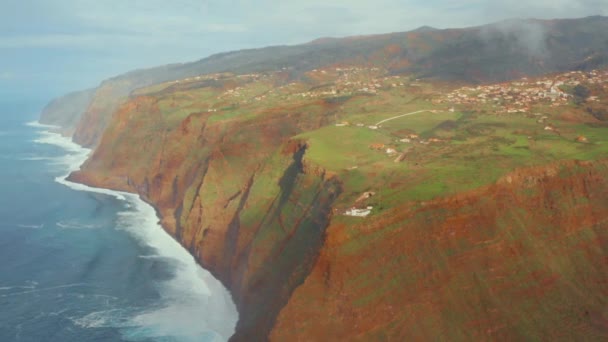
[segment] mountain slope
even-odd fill
[[[297,46],[278,46],[217,54],[193,63],[179,64],[132,72],[103,82],[97,90],[93,100],[83,116],[74,137],[75,142],[87,146],[96,146],[113,113],[133,90],[154,84],[206,74],[228,72],[243,74],[288,69],[290,79],[300,79],[305,72],[333,65],[361,65],[386,69],[388,73],[396,75],[410,75],[415,78],[426,78],[474,83],[503,81],[515,78],[576,69],[595,68],[608,64],[608,17],[590,17],[585,19],[545,21],[531,20],[499,23],[475,28],[440,30],[418,30],[410,32],[336,39],[327,39]]]
[[[600,340],[608,338],[608,263],[608,200],[608,164],[604,161],[595,163],[564,162],[532,169],[522,169],[506,176],[491,186],[418,205],[411,202],[390,210],[372,221],[351,225],[335,224],[329,227],[327,241],[311,274],[303,285],[296,290],[280,316],[270,338],[275,341],[321,341],[329,336],[337,340],[361,341],[392,340]]]

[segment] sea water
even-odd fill
[[[226,341],[232,334],[239,316],[227,290],[208,272],[198,266],[192,256],[161,229],[154,209],[134,195],[102,189],[96,189],[66,181],[65,177],[85,160],[90,152],[58,134],[51,132],[52,128],[28,121],[35,120],[34,112],[25,116],[17,106],[0,106],[0,341]]]

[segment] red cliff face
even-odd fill
[[[304,110],[298,106],[275,108],[262,115],[222,121],[212,120],[212,113],[196,113],[179,120],[163,114],[155,97],[139,96],[120,106],[92,157],[72,179],[90,184],[136,192],[157,208],[164,227],[231,290],[241,316],[234,340],[326,340],[328,336],[340,340],[512,339],[562,339],[601,338],[607,336],[608,242],[608,162],[562,162],[547,166],[513,171],[490,186],[425,203],[406,203],[366,219],[348,220],[331,215],[333,203],[343,190],[340,180],[306,159],[307,143],[289,137],[327,124],[332,108],[322,101]]]
[[[115,114],[98,147],[80,171],[72,175],[72,179],[89,184],[136,192],[156,207],[162,219],[163,226],[193,254],[201,264],[215,275],[231,290],[240,314],[235,340],[262,340],[268,335],[277,315],[296,287],[304,281],[316,259],[324,240],[324,232],[329,222],[332,203],[341,191],[341,183],[318,168],[313,168],[305,163],[306,143],[288,139],[302,131],[326,124],[325,111],[305,112],[296,107],[273,111],[259,119],[212,122],[208,113],[191,115],[176,125],[171,125],[161,113],[153,97],[138,97],[122,105]]]
[[[309,277],[294,293],[280,315],[270,337],[277,341],[323,341],[328,335],[337,340],[527,340],[564,340],[599,339],[608,337],[608,176],[608,162],[563,162],[544,167],[517,170],[502,178],[494,185],[459,195],[420,204],[406,204],[352,227],[336,223],[329,226],[327,240]]]
[[[192,114],[175,126],[160,112],[155,98],[142,96],[125,103],[116,113],[93,157],[71,178],[90,184],[137,192],[158,209],[164,227],[230,289],[241,314],[234,340],[323,341],[329,336],[338,340],[503,339],[560,339],[601,338],[607,336],[608,261],[608,162],[562,162],[543,167],[516,170],[500,179],[496,184],[458,195],[422,203],[407,203],[363,220],[350,221],[335,217],[330,225],[332,203],[343,190],[339,180],[306,160],[307,142],[288,139],[299,132],[326,124],[325,111],[302,112],[298,107],[275,110],[259,118],[214,122],[208,113]]]
[[[461,184],[489,184],[500,174],[522,164],[503,163],[470,176],[484,179],[474,183],[462,172],[449,177],[442,173],[434,178],[415,178],[419,173],[449,170],[466,162],[488,163],[484,157],[500,152],[498,140],[512,131],[505,129],[490,140],[496,148],[477,154],[458,149],[459,155],[441,145],[418,152],[408,161],[410,168],[394,168],[393,158],[383,160],[375,154],[368,159],[347,154],[376,142],[362,143],[371,133],[361,122],[360,131],[331,127],[340,112],[355,111],[360,107],[344,108],[344,101],[313,98],[287,101],[291,93],[264,101],[224,99],[229,85],[215,80],[209,85],[194,84],[129,98],[122,104],[93,102],[77,136],[97,146],[94,154],[71,179],[85,183],[138,193],[157,209],[164,228],[231,290],[241,316],[233,340],[322,341],[331,340],[557,340],[606,339],[608,326],[608,234],[608,161],[568,161],[512,171],[491,185],[454,195]],[[331,216],[371,189],[379,192],[372,215],[364,219]],[[601,133],[579,123],[598,143],[572,146],[544,137],[546,145],[568,147],[591,159],[603,155]],[[530,163],[569,157],[548,149],[541,154],[522,153]],[[440,186],[451,191],[425,193],[415,189],[417,179],[433,184],[451,178]],[[352,100],[382,109],[393,101],[380,102],[384,93],[375,98],[359,97]],[[93,123],[114,106],[119,106],[102,126],[87,131],[86,119]],[[418,168],[418,163],[449,156],[457,163]],[[353,160],[370,171],[349,174]],[[512,116],[516,129],[534,119]],[[242,80],[243,89],[252,85],[257,95],[264,83],[250,84]],[[516,155],[510,148],[506,154],[499,162],[510,160]],[[421,193],[434,200],[416,203]],[[390,190],[390,196],[381,197],[382,190]],[[377,136],[392,142],[395,136]],[[342,140],[351,143],[336,149]]]

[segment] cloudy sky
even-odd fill
[[[6,0],[0,0],[0,99],[37,93],[53,96],[72,90],[94,86],[103,79],[132,69],[176,62],[196,60],[216,52],[269,45],[302,43],[321,37],[406,31],[425,25],[441,28],[472,26],[510,18],[557,18],[608,15],[608,0],[533,0],[523,1],[501,0],[277,0]]]

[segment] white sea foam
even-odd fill
[[[40,224],[36,225],[32,224],[18,224],[17,226],[21,228],[32,229],[40,229],[44,227],[44,224]]]
[[[99,225],[89,224],[85,224],[80,222],[76,220],[67,220],[65,221],[60,221],[56,223],[56,226],[63,229],[94,229],[102,227]]]
[[[19,287],[23,289],[27,288],[31,288],[31,290],[17,292],[13,292],[8,294],[0,294],[0,297],[9,297],[25,295],[35,293],[51,291],[68,288],[81,287],[88,286],[87,284],[83,283],[77,283],[73,284],[69,284],[51,287],[44,288],[28,287]]]
[[[15,289],[35,289],[38,284],[37,282],[33,282],[29,281],[25,283],[27,284],[26,285],[12,286],[6,286],[0,287],[0,291],[7,291]]]
[[[113,309],[111,310],[103,310],[90,313],[82,317],[74,319],[73,320],[75,324],[83,328],[102,328],[113,327],[117,321],[121,321],[122,316],[124,311],[120,309]]]
[[[55,125],[53,125],[43,124],[38,121],[30,121],[32,122],[27,122],[26,125],[30,127],[48,129],[59,129],[62,127]]]
[[[171,259],[174,263],[175,274],[173,278],[160,284],[159,288],[164,297],[168,299],[162,306],[139,314],[134,317],[129,321],[129,325],[149,328],[148,333],[152,333],[157,336],[180,336],[185,340],[197,340],[193,337],[208,336],[213,332],[223,340],[227,340],[232,334],[238,318],[238,314],[229,294],[219,281],[214,278],[210,273],[200,268],[192,256],[160,227],[154,209],[134,195],[128,195],[128,201],[134,205],[135,211],[128,211],[120,213],[119,226],[155,250],[159,256]]]
[[[58,159],[54,157],[36,156],[25,156],[23,157],[18,157],[17,160],[24,161],[53,161]]]
[[[201,268],[192,256],[168,234],[161,227],[154,209],[134,194],[91,187],[65,180],[72,171],[78,170],[91,151],[81,147],[67,138],[53,132],[43,132],[41,137],[35,142],[63,147],[68,153],[61,163],[69,170],[67,174],[56,178],[56,181],[78,191],[87,191],[109,195],[126,202],[126,210],[119,213],[118,228],[128,232],[143,244],[152,248],[154,253],[143,257],[155,256],[171,261],[174,269],[173,277],[158,284],[161,300],[156,306],[132,312],[123,307],[121,311],[111,310],[101,311],[75,319],[76,324],[85,327],[122,327],[125,339],[137,341],[152,338],[167,338],[180,341],[226,341],[233,334],[238,318],[238,313],[229,293],[220,282],[207,271]]]
[[[90,150],[82,147],[65,137],[58,133],[47,131],[42,131],[39,138],[33,141],[37,143],[57,146],[65,150],[70,154],[75,154],[82,155],[86,156],[90,151]],[[85,158],[83,161],[87,159]]]

